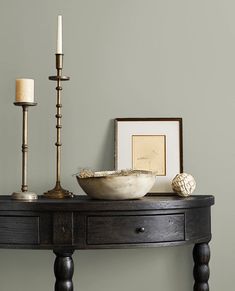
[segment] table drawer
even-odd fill
[[[172,215],[167,215],[131,216],[89,216],[87,219],[87,244],[90,245],[113,244],[121,244],[152,243],[184,240],[184,214],[176,214]]]
[[[39,242],[39,217],[33,216],[0,216],[0,244],[38,244]]]

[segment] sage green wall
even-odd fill
[[[185,171],[193,174],[197,181],[197,194],[215,194],[217,203],[212,212],[213,232],[210,287],[212,291],[232,290],[234,273],[235,236],[234,231],[234,182],[235,140],[234,136],[235,54],[235,1],[203,0],[194,1],[184,0],[83,0],[58,1],[34,0],[0,0],[0,96],[1,100],[0,113],[0,194],[10,194],[20,187],[21,110],[13,105],[15,79],[19,77],[35,78],[37,107],[30,109],[30,139],[29,174],[30,188],[40,194],[54,186],[55,156],[55,84],[47,80],[48,76],[55,73],[54,57],[56,40],[56,17],[61,13],[63,17],[64,74],[71,76],[71,81],[63,85],[63,185],[77,193],[80,191],[72,174],[80,167],[91,167],[97,169],[113,169],[113,118],[120,117],[165,117],[182,116],[184,120],[184,163]],[[130,250],[84,251],[74,253],[75,273],[74,278],[75,290],[85,291],[141,291],[145,290],[190,291],[193,283],[192,272],[191,245],[186,247]],[[0,250],[0,291],[53,291],[53,253],[45,251]]]

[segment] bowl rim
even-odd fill
[[[94,176],[86,177],[80,177],[79,174],[76,174],[76,178],[80,180],[96,178],[96,179],[107,178],[120,177],[137,176],[135,177],[142,176],[152,176],[156,177],[157,176],[153,171],[143,170],[111,170],[107,171],[96,171],[94,172]]]

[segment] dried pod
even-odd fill
[[[94,177],[94,172],[92,170],[88,169],[82,169],[79,173],[79,175],[78,173],[79,178],[87,178]]]
[[[196,187],[196,183],[194,178],[192,175],[185,173],[180,173],[179,175],[178,173],[172,181],[172,188],[174,192],[176,192],[179,196],[186,197],[193,193]]]

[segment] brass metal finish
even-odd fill
[[[23,200],[30,201],[38,199],[37,194],[36,194],[32,192],[14,192],[11,197],[12,199],[17,200]]]
[[[23,200],[33,200],[37,199],[37,195],[36,194],[32,192],[28,192],[27,174],[28,158],[28,107],[31,106],[36,106],[37,104],[38,103],[28,102],[15,102],[14,104],[17,106],[22,106],[23,114],[23,120],[22,141],[22,182],[21,191],[23,192],[14,192],[12,195],[12,199]]]
[[[56,54],[56,69],[58,70],[62,70],[63,66],[63,58],[64,54]],[[59,75],[60,77],[61,75],[62,74]],[[56,75],[58,76],[58,74]]]
[[[58,76],[51,76],[50,75],[49,80],[55,81],[59,80],[58,79],[62,81],[66,81],[70,80],[70,78],[66,76],[56,77]]]
[[[61,81],[65,81],[69,80],[69,77],[63,76],[62,77],[63,59],[63,54],[56,54],[56,63],[57,75],[55,76],[49,76],[49,80],[56,81],[57,83],[57,88],[56,86],[57,94],[56,114],[55,116],[57,120],[56,127],[57,137],[55,145],[56,147],[56,184],[54,188],[43,194],[48,198],[57,199],[69,198],[73,197],[73,195],[70,191],[66,190],[61,187],[61,145],[62,147],[61,138],[61,128],[62,130],[61,120],[62,116],[61,111],[62,105],[61,100],[61,96],[62,86]]]
[[[14,102],[14,105],[19,106],[27,106],[27,107],[31,106],[35,106],[38,104],[35,102]]]
[[[27,165],[28,155],[28,146],[27,142],[28,138],[28,129],[27,131],[28,125],[28,107],[24,105],[23,106],[23,132],[22,141],[23,139],[22,148],[22,189],[21,187],[22,192],[26,192],[28,191],[27,178],[27,169],[28,163]]]
[[[69,191],[62,188],[60,183],[58,180],[56,183],[56,186],[52,189],[45,193],[44,194],[47,198],[56,199],[60,199],[69,198],[73,197],[73,193]]]

